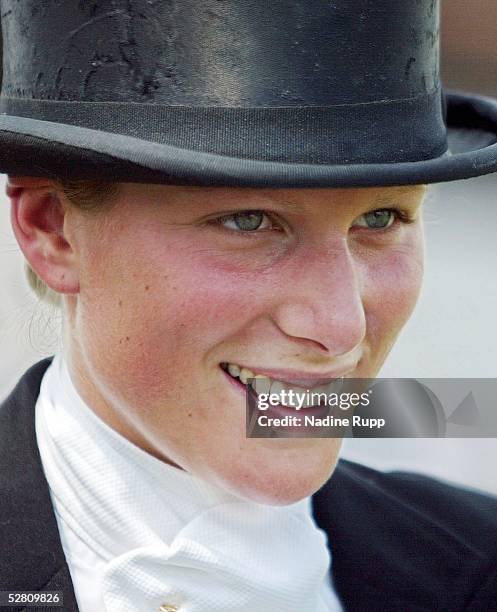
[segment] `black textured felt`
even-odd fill
[[[2,94],[0,98],[0,172],[27,175],[184,184],[260,187],[349,187],[429,183],[469,178],[497,171],[497,101],[470,96],[452,95],[445,101],[439,73],[439,0],[275,0],[185,1],[127,0],[42,0],[0,0],[4,50]]]

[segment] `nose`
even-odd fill
[[[292,263],[292,270],[286,281],[280,285],[282,289],[277,305],[273,311],[272,319],[282,332],[293,339],[298,339],[308,345],[310,341],[321,352],[326,351],[328,355],[336,357],[349,353],[359,346],[363,340],[366,332],[366,321],[359,279],[353,259],[346,244],[316,250]]]

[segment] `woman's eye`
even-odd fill
[[[398,215],[395,210],[389,209],[381,209],[369,212],[362,215],[357,218],[352,225],[354,227],[365,227],[369,229],[386,229],[392,225]]]
[[[244,211],[221,217],[215,221],[224,227],[237,231],[246,232],[252,232],[259,230],[271,229],[273,224],[266,213],[256,210],[251,210],[249,211]]]

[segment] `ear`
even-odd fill
[[[72,246],[64,233],[67,219],[67,209],[62,200],[60,192],[53,181],[29,177],[9,177],[6,192],[11,201],[11,222],[15,236],[24,255],[34,271],[51,289],[59,293],[73,294],[79,292],[79,279],[76,256]]]

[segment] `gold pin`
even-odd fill
[[[167,604],[162,604],[159,609],[159,612],[177,612],[179,611],[179,607],[173,604],[169,604],[165,603]]]

